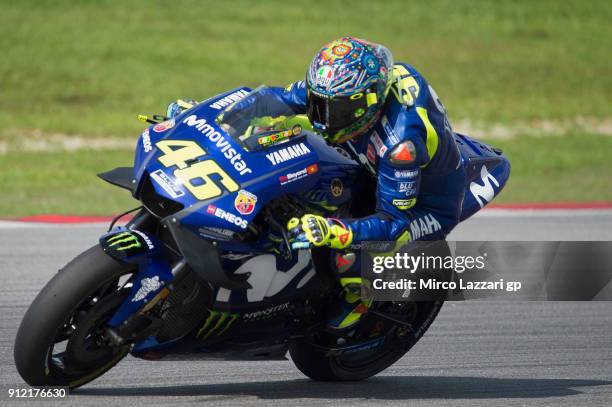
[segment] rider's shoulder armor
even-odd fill
[[[421,75],[418,71],[409,65],[401,63],[394,66],[394,81],[389,92],[383,114],[371,134],[377,134],[386,147],[379,166],[408,169],[412,168],[422,170],[423,174],[441,175],[446,174],[458,167],[460,158],[459,151],[454,140],[453,132],[447,117],[445,109],[434,90]]]

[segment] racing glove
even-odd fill
[[[186,110],[191,108],[197,104],[196,100],[190,99],[186,100],[178,99],[178,100],[170,103],[167,108],[166,115],[169,119],[177,116]]]
[[[351,244],[353,237],[353,231],[338,219],[330,218],[325,218],[317,215],[309,214],[305,214],[301,219],[293,218],[289,221],[287,226],[291,236],[298,242],[307,242],[318,247],[325,245],[335,249],[343,249],[347,247]]]

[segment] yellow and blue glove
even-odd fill
[[[349,246],[353,239],[353,234],[352,230],[339,220],[332,218],[325,218],[321,216],[310,214],[305,214],[301,219],[293,218],[287,224],[290,236],[293,240],[292,248],[305,248],[311,245],[318,247],[326,245],[335,249],[343,249]]]
[[[166,113],[166,117],[171,118],[175,117],[182,113],[182,112],[191,108],[198,104],[195,100],[191,99],[185,100],[179,99],[173,102],[168,105]]]

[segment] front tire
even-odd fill
[[[15,340],[14,357],[18,372],[27,383],[33,386],[67,386],[72,389],[89,382],[102,375],[128,354],[130,348],[125,345],[121,347],[113,346],[105,340],[103,332],[104,324],[127,296],[130,290],[124,285],[136,271],[133,266],[118,262],[105,254],[100,246],[96,245],[75,258],[52,278],[37,296],[27,311],[21,323]]]

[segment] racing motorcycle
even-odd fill
[[[375,180],[367,181],[358,159],[339,146],[329,146],[321,136],[308,131],[307,119],[272,97],[264,86],[256,89],[238,88],[192,106],[176,117],[144,117],[152,124],[138,138],[133,167],[121,167],[99,175],[103,180],[129,191],[141,204],[124,227],[113,222],[97,244],[78,256],[55,275],[33,301],[20,324],[14,348],[15,364],[22,378],[31,385],[77,388],[101,376],[128,355],[147,360],[171,359],[187,361],[224,358],[238,360],[285,360],[287,351],[300,371],[314,380],[360,380],[375,375],[402,357],[424,334],[440,310],[443,301],[413,302],[374,302],[354,327],[337,331],[326,325],[326,313],[342,293],[331,269],[335,262],[350,263],[355,258],[323,248],[297,247],[284,229],[289,219],[313,212],[329,217],[359,217],[373,212]],[[454,134],[472,182],[463,204],[462,220],[468,218],[494,197],[504,185],[510,169],[501,151],[463,135]],[[264,116],[272,104],[276,116]]]

